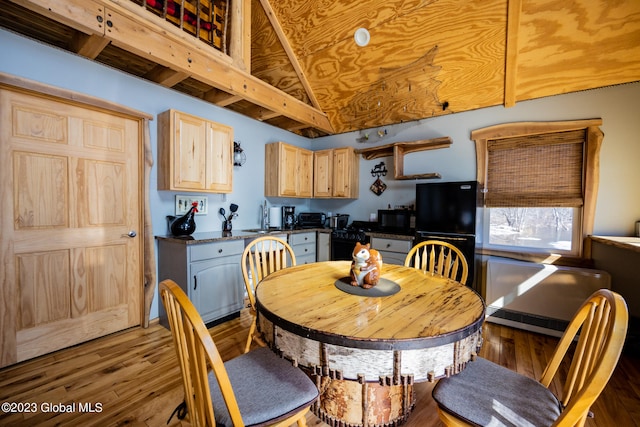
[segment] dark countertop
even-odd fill
[[[293,229],[271,229],[269,233],[261,233],[253,231],[241,230],[234,230],[228,234],[221,231],[203,232],[197,232],[189,236],[182,237],[170,235],[160,235],[154,237],[157,239],[182,243],[186,245],[208,243],[219,241],[236,240],[250,238],[256,238],[267,235],[288,234],[293,234],[309,232],[331,233],[331,228],[297,228]],[[414,235],[407,235],[378,232],[365,232],[368,237],[385,238],[410,241],[414,239]]]
[[[183,237],[170,235],[159,235],[154,237],[158,240],[163,240],[181,243],[186,245],[208,243],[219,241],[236,240],[250,238],[256,238],[267,235],[288,234],[293,234],[309,232],[320,232],[331,233],[331,228],[309,228],[297,229],[271,229],[269,233],[261,233],[253,231],[237,230],[233,230],[229,232],[218,231],[194,233],[190,236]]]

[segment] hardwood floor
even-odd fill
[[[14,413],[0,412],[0,425],[23,426],[123,426],[165,426],[173,410],[182,400],[182,385],[170,333],[160,325],[154,325],[147,329],[135,328],[0,370],[0,402],[15,402],[14,409],[33,409],[33,412]],[[554,338],[485,322],[482,356],[529,376],[538,377],[556,343]],[[640,426],[640,359],[638,355],[624,354],[613,377],[592,409],[596,417],[587,421],[587,426],[594,427],[616,426]],[[227,359],[237,356],[242,352],[250,322],[249,314],[244,309],[241,317],[211,328],[211,333],[223,357]],[[416,384],[416,406],[405,425],[411,427],[440,426],[431,395],[432,383]],[[327,426],[310,413],[307,421],[310,427]],[[174,417],[168,426],[189,426]]]

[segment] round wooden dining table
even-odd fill
[[[321,396],[312,409],[319,418],[331,426],[384,426],[401,424],[406,420],[414,406],[413,383],[421,381],[431,381],[460,372],[481,347],[481,330],[486,306],[478,293],[460,283],[408,267],[384,264],[379,285],[367,290],[351,286],[349,276],[351,263],[347,261],[329,261],[290,267],[271,274],[262,280],[256,288],[256,303],[258,315],[258,327],[268,345],[308,373],[315,380]]]

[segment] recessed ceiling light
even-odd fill
[[[370,34],[366,28],[360,28],[355,31],[354,35],[354,39],[357,45],[362,47],[367,45],[369,43],[370,39]]]

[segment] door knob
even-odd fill
[[[138,235],[137,234],[135,230],[131,230],[127,234],[121,235],[124,237],[134,238]]]

